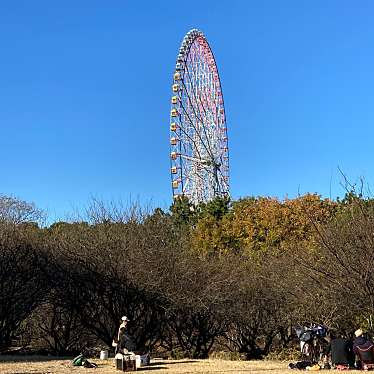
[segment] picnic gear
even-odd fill
[[[136,365],[137,369],[141,367],[148,366],[150,363],[150,355],[147,353],[139,354],[135,355],[135,357]]]
[[[98,366],[94,363],[89,362],[84,356],[85,355],[81,354],[77,356],[72,360],[73,367],[74,366],[82,366],[86,368],[97,368]]]
[[[108,358],[108,351],[106,350],[102,350],[104,351],[100,351],[100,360],[107,360]]]
[[[340,365],[336,365],[335,368],[335,369],[340,371],[349,370],[349,365],[341,364]]]
[[[84,354],[79,354],[81,355],[76,356],[72,361],[73,366],[83,366],[85,359],[83,355]]]
[[[115,357],[115,361],[116,367],[117,370],[126,371],[136,371],[137,367],[136,366],[136,362],[135,355],[133,354],[126,354],[124,355],[120,353],[117,353]]]
[[[288,366],[289,369],[305,370],[307,367],[311,367],[312,366],[312,362],[310,361],[299,361],[295,363],[290,363]]]
[[[320,370],[320,366],[317,364],[316,364],[312,366],[308,366],[307,365],[306,370],[312,371],[316,371]]]

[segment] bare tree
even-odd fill
[[[16,224],[27,223],[38,223],[44,218],[44,214],[41,210],[36,207],[34,203],[30,203],[14,197],[0,194],[0,221],[4,221],[9,222]]]
[[[0,330],[0,346],[8,346],[17,335],[18,330],[23,320],[30,315],[33,310],[39,305],[49,290],[49,286],[44,275],[47,265],[47,260],[37,236],[31,231],[26,228],[7,223],[0,223]]]

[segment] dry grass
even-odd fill
[[[137,371],[155,371],[155,374],[176,374],[199,373],[229,373],[234,372],[237,374],[245,373],[262,374],[267,371],[271,374],[284,374],[288,372],[287,363],[276,361],[235,361],[213,360],[184,360],[152,360],[151,365],[143,368]],[[87,374],[94,373],[100,374],[119,373],[115,368],[113,358],[106,361],[94,360],[89,360],[99,365],[98,369],[88,369],[81,367],[73,367],[71,364],[71,359],[66,359],[42,357],[30,357],[0,356],[0,374],[46,374],[83,373]]]

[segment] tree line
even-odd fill
[[[87,347],[110,346],[118,327],[119,318],[124,314],[130,318],[128,329],[139,350],[165,352],[174,357],[207,358],[213,351],[224,350],[248,359],[264,357],[271,352],[289,348],[294,340],[293,328],[300,323],[313,322],[349,332],[360,326],[367,329],[373,329],[374,293],[374,201],[350,191],[342,200],[323,199],[314,193],[291,199],[280,200],[268,197],[248,197],[233,202],[222,197],[195,207],[186,199],[177,199],[167,213],[158,208],[148,212],[135,205],[127,208],[95,201],[88,207],[85,218],[69,222],[58,222],[48,226],[38,224],[43,214],[32,204],[8,196],[0,196],[0,350],[4,351],[11,346],[38,347],[57,355],[73,354]]]

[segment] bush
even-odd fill
[[[268,352],[270,353],[264,358],[267,360],[271,360],[292,361],[298,361],[301,359],[301,355],[300,348],[292,347],[290,348],[282,348],[272,351]]]
[[[246,355],[238,352],[224,351],[213,351],[209,356],[210,359],[214,359],[232,361],[242,361],[246,360]]]

